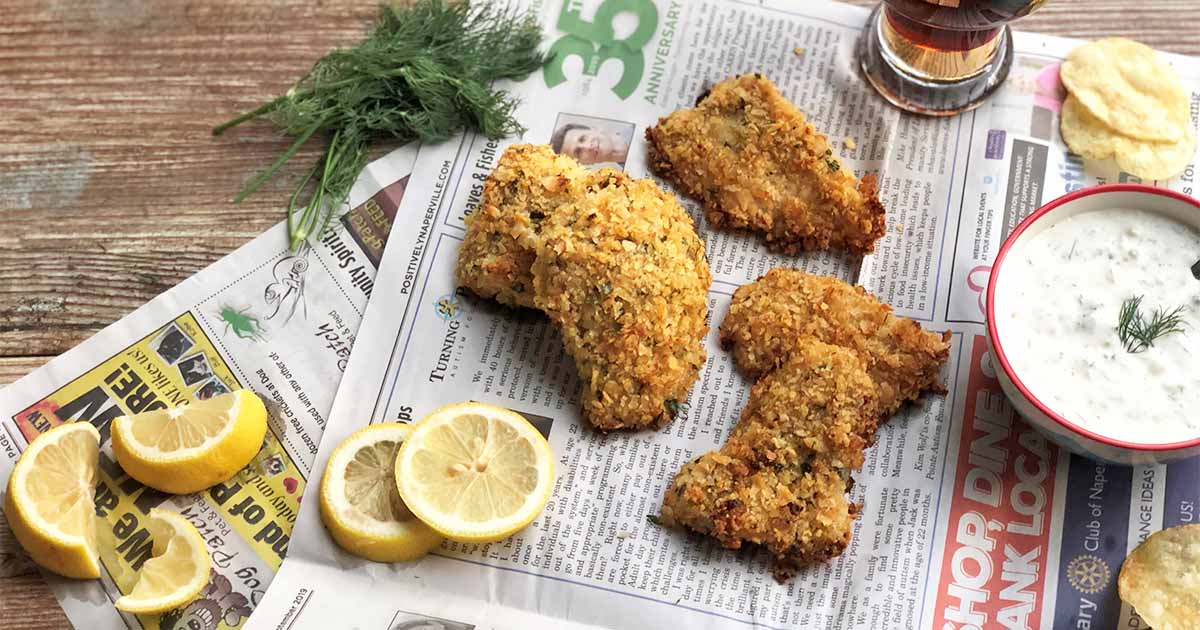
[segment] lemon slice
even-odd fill
[[[176,408],[151,411],[115,419],[111,427],[113,452],[119,464],[131,477],[148,486],[168,493],[183,494],[197,492],[229,479],[249,463],[259,450],[265,437],[267,412],[261,400],[250,390],[238,390]]]
[[[122,611],[135,614],[160,614],[188,604],[195,600],[208,583],[211,566],[211,561],[203,539],[195,527],[179,514],[155,508],[150,511],[146,526],[153,539],[153,556],[143,564],[131,592],[115,601],[115,607]]]
[[[378,562],[394,562],[418,558],[438,546],[444,540],[441,535],[416,518],[400,497],[395,478],[395,456],[411,433],[411,426],[395,423],[383,423],[369,426],[351,435],[334,450],[326,465],[320,489],[320,511],[324,524],[337,544],[354,555]]]
[[[443,407],[416,424],[412,434],[402,447],[396,461],[396,477],[401,497],[417,517],[449,539],[461,542],[490,542],[505,538],[524,528],[538,516],[548,500],[553,484],[553,455],[545,438],[521,415],[497,406],[471,402]]]
[[[96,541],[94,495],[100,436],[98,432],[89,422],[77,422],[58,426],[36,437],[16,463],[9,480],[5,505],[5,511],[15,537],[37,564],[57,574],[75,578],[97,578],[100,574]]]

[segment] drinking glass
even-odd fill
[[[1037,9],[1046,0],[884,0],[874,11],[858,45],[859,63],[870,84],[886,99],[900,108],[917,113],[936,116],[952,115],[978,107],[1007,78],[1013,55],[1013,46],[1009,23]]]

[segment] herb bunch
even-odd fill
[[[1126,351],[1130,353],[1139,353],[1153,346],[1155,340],[1168,334],[1184,332],[1184,323],[1182,316],[1185,309],[1182,305],[1170,311],[1165,311],[1161,308],[1156,308],[1148,319],[1141,311],[1142,295],[1124,300],[1121,307],[1116,329],[1119,338]]]
[[[328,149],[289,198],[287,212],[291,249],[297,249],[311,234],[320,234],[328,225],[366,163],[369,144],[378,139],[441,141],[468,127],[493,138],[525,131],[512,116],[518,102],[508,93],[491,89],[490,83],[498,79],[521,79],[540,67],[546,59],[539,49],[543,37],[534,15],[524,15],[489,2],[473,3],[417,0],[406,7],[387,5],[367,39],[352,48],[336,49],[321,59],[285,94],[212,129],[215,135],[260,116],[268,116],[294,142],[235,197],[239,203],[269,180],[314,134],[329,136]]]

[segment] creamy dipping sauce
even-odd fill
[[[1026,388],[1049,408],[1080,427],[1116,439],[1139,443],[1171,443],[1200,437],[1200,283],[1189,270],[1200,258],[1200,231],[1159,214],[1128,208],[1079,213],[1018,242],[1006,256],[995,294],[996,331],[1008,361]],[[1157,307],[1169,311],[1182,305],[1183,332],[1160,337],[1145,352],[1127,353],[1116,330],[1123,301],[1142,294],[1141,312],[1148,318]]]

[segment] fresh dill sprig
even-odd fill
[[[1125,300],[1121,306],[1116,330],[1119,338],[1126,351],[1130,353],[1139,353],[1153,346],[1156,340],[1168,334],[1184,332],[1185,323],[1181,317],[1186,308],[1182,305],[1170,311],[1165,311],[1161,308],[1155,308],[1148,321],[1141,311],[1143,296],[1139,295]]]
[[[235,197],[238,203],[261,187],[315,134],[329,137],[328,149],[290,197],[287,213],[291,248],[297,249],[309,236],[323,232],[349,193],[351,186],[366,163],[369,145],[376,139],[443,141],[467,127],[494,138],[524,131],[512,115],[518,103],[510,94],[490,88],[493,80],[523,78],[546,62],[539,48],[543,36],[536,18],[490,2],[447,2],[443,0],[419,0],[407,6],[387,5],[367,39],[352,48],[334,50],[321,59],[285,94],[212,129],[214,136],[254,118],[269,116],[283,133],[296,139],[286,150]]]

